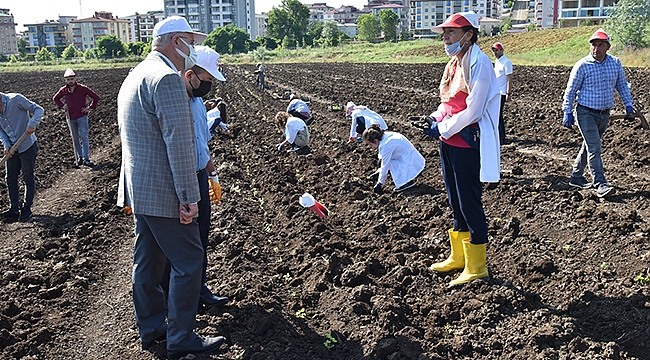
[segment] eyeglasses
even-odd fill
[[[190,43],[189,40],[187,37],[181,36],[179,34],[179,37],[185,40],[187,40],[187,41],[191,46],[195,46],[196,44],[196,42],[193,38]]]

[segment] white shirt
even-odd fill
[[[373,124],[378,124],[381,130],[387,130],[387,125],[384,119],[380,115],[373,111],[365,107],[360,107],[352,111],[351,116],[352,120],[351,125],[350,137],[357,137],[357,117],[363,117],[365,124],[366,130]]]
[[[293,144],[299,131],[303,130],[307,127],[306,123],[301,119],[296,117],[289,117],[286,124],[285,129],[285,138],[289,143]]]
[[[501,95],[507,95],[507,75],[511,75],[513,72],[513,66],[511,61],[503,54],[500,58],[496,59],[494,65],[494,69],[497,80],[497,84]]]
[[[379,175],[378,182],[383,184],[387,177],[389,171],[396,187],[400,187],[411,180],[415,179],[425,167],[425,159],[404,135],[394,132],[386,131],[380,141],[378,148],[378,156],[381,161],[381,166],[379,170]]]
[[[286,112],[289,112],[294,110],[300,113],[311,114],[311,112],[307,104],[307,103],[300,99],[292,99],[288,106]]]

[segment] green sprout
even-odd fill
[[[608,270],[609,268],[609,264],[607,262],[603,262],[600,266],[601,270]]]
[[[303,319],[306,317],[306,312],[305,308],[302,308],[295,312],[295,317]]]
[[[646,285],[650,284],[650,274],[645,274],[641,273],[635,277],[633,281],[637,282],[642,285]]]
[[[329,333],[324,334],[325,340],[323,343],[324,346],[329,350],[333,348],[337,342],[336,338],[333,337],[330,331]]]

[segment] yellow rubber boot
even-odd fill
[[[463,232],[455,231],[452,229],[448,230],[451,247],[451,252],[448,258],[444,261],[432,264],[430,267],[431,270],[438,272],[447,272],[458,269],[463,269],[465,264],[465,260],[463,251],[462,238],[469,238],[469,232]]]
[[[486,244],[471,244],[468,236],[462,242],[465,260],[464,270],[459,276],[459,277],[449,283],[449,286],[452,286],[469,282],[478,279],[486,277],[489,275],[486,265]]]

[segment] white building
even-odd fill
[[[153,29],[156,23],[164,19],[164,12],[161,10],[157,11],[149,11],[145,14],[141,14],[137,13],[133,15],[123,17],[123,19],[131,21],[130,42],[139,42],[150,43],[153,39]]]
[[[97,11],[92,17],[83,19],[71,20],[70,25],[72,29],[73,39],[73,43],[76,48],[83,51],[96,47],[96,42],[99,37],[107,35],[114,35],[124,43],[130,42],[130,21],[117,18],[113,16],[111,12],[101,11]]]
[[[607,12],[614,8],[616,0],[573,0],[569,1],[563,0],[559,0],[559,10],[560,14],[559,19],[559,26],[561,27],[578,26],[588,24],[602,24],[605,19],[607,19]]]
[[[18,54],[17,40],[16,31],[16,23],[14,22],[14,18],[9,9],[0,8],[0,55],[6,56]]]
[[[380,10],[391,10],[397,14],[399,19],[397,31],[398,34],[409,30],[408,23],[409,25],[409,18],[408,16],[409,8],[400,4],[390,3],[391,4],[386,4],[374,6],[369,7],[370,10],[378,19]]]
[[[265,37],[266,35],[266,29],[267,25],[268,15],[267,13],[263,13],[261,14],[257,14],[255,15],[257,26],[257,36],[260,37]]]
[[[552,28],[556,27],[558,21],[559,15],[558,9],[559,5],[559,0],[537,0],[536,4],[535,13],[535,23],[538,28]]]
[[[258,36],[257,31],[254,0],[164,0],[164,11],[166,17],[176,15],[182,16],[186,18],[191,27],[195,30],[209,34],[216,28],[232,24],[246,31],[252,40]]]

